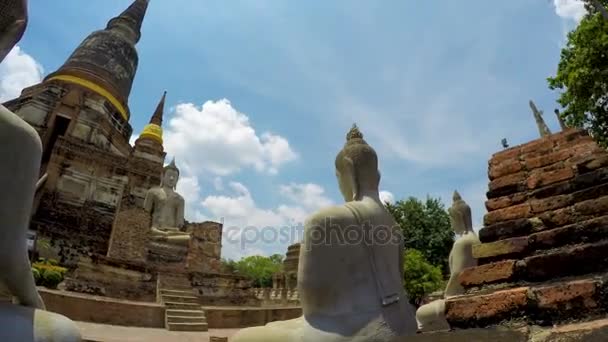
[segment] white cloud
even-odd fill
[[[385,203],[393,204],[395,201],[394,194],[388,191],[380,191],[379,195],[382,202]]]
[[[585,9],[584,4],[581,0],[553,0],[554,7],[557,15],[565,19],[572,20],[578,22],[583,18],[586,13]]]
[[[198,173],[206,172],[222,176],[231,174],[247,167],[273,174],[277,172],[280,166],[297,158],[296,154],[291,148],[288,142],[284,137],[267,132],[258,135],[251,125],[248,117],[244,114],[237,111],[227,99],[216,101],[207,101],[200,108],[191,103],[184,103],[176,105],[174,116],[170,119],[164,134],[165,147],[169,154],[176,156],[187,168]]]
[[[279,192],[287,202],[274,208],[266,209],[258,206],[247,187],[240,182],[230,182],[227,186],[231,191],[232,195],[214,195],[208,196],[201,201],[203,211],[210,213],[212,220],[224,220],[224,247],[222,253],[224,257],[236,259],[253,254],[263,254],[284,253],[288,245],[301,240],[303,229],[303,223],[307,216],[322,207],[332,205],[332,201],[324,195],[324,189],[316,184],[298,184],[294,183],[279,186]],[[270,235],[264,235],[270,238],[269,241],[261,239],[259,235],[264,231]],[[272,239],[273,234],[279,235]],[[253,237],[258,233],[258,239]],[[280,235],[284,233],[288,235]]]
[[[216,191],[222,191],[224,190],[224,186],[222,178],[218,176],[217,178],[216,176],[213,182],[214,187]]]
[[[129,140],[129,144],[132,146],[136,145],[135,144],[135,141],[138,139],[139,135],[140,134],[137,134],[133,133],[130,138]]]
[[[31,56],[24,52],[19,46],[15,46],[0,64],[0,103],[15,98],[19,96],[23,88],[39,83],[42,80],[43,70],[42,66]]]
[[[308,209],[318,209],[332,204],[333,203],[329,198],[325,197],[324,190],[321,186],[312,183],[302,184],[292,183],[288,185],[280,185],[280,193],[288,199],[295,203],[297,203]]]

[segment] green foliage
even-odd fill
[[[222,258],[221,261],[223,272],[228,273],[235,273],[236,269],[236,263],[234,260],[226,259]]]
[[[593,10],[590,14],[584,17],[577,28],[568,34],[567,45],[562,49],[556,75],[548,79],[549,88],[562,91],[557,102],[564,108],[561,114],[567,125],[586,128],[597,141],[604,146],[608,145],[608,20],[604,19],[597,11]],[[600,0],[604,6],[608,5],[608,1]],[[592,9],[591,2],[587,1],[588,8]]]
[[[419,306],[425,295],[427,295],[442,288],[444,284],[442,273],[440,268],[429,263],[425,258],[422,252],[414,249],[410,249],[405,252],[404,259],[404,288],[409,296],[410,298],[410,302],[417,307]]]
[[[35,268],[32,267],[32,272],[35,282],[36,285],[39,285],[41,281],[41,274],[39,270]]]
[[[253,287],[272,287],[272,275],[281,271],[282,267],[283,256],[279,254],[276,254],[269,257],[259,256],[252,256],[246,257],[236,262],[231,260],[223,260],[224,267],[234,270],[233,272],[250,278],[254,280]]]
[[[64,280],[63,276],[60,272],[53,270],[46,270],[42,275],[42,280],[41,285],[42,285],[49,288],[54,289]]]
[[[449,274],[448,259],[454,240],[454,233],[451,228],[449,216],[441,200],[429,197],[423,202],[413,197],[398,201],[394,204],[388,204],[387,208],[401,228],[403,233],[406,250],[413,249],[420,251],[423,255],[425,259],[433,265],[439,266],[444,274]]]
[[[39,261],[32,264],[32,271],[37,285],[40,285],[51,288],[56,288],[58,284],[62,282],[66,273],[67,273],[67,268],[59,266],[57,261],[53,259],[45,259],[41,258]]]

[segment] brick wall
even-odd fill
[[[588,319],[606,312],[608,300],[608,236],[608,153],[600,147],[583,131],[571,129],[496,153],[489,162],[488,174],[490,181],[486,205],[488,212],[484,218],[485,227],[478,234],[482,243],[473,248],[473,255],[478,258],[479,266],[464,270],[459,277],[467,292],[466,296],[451,298],[446,303],[448,320],[453,327],[482,327],[510,320],[526,321],[531,324],[550,325],[563,322]]]
[[[51,290],[43,288],[39,288],[39,292],[44,300],[47,310],[61,314],[73,320],[78,321],[127,326],[157,328],[164,328],[164,320],[165,318],[163,306],[155,303],[148,303],[119,300],[103,297],[85,295],[68,292]]]

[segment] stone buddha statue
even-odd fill
[[[9,341],[38,342],[47,341],[68,342],[81,340],[77,326],[64,316],[45,311],[45,306],[36,288],[27,253],[26,236],[41,162],[42,146],[38,133],[27,123],[0,104],[0,156],[3,160],[0,170],[0,255],[0,296],[12,298],[12,302],[0,301],[0,341]],[[0,63],[20,39],[25,31],[27,20],[27,2],[23,0],[0,0]]]
[[[298,269],[298,287],[303,313],[302,317],[292,320],[271,323],[265,326],[241,330],[233,337],[232,342],[290,341],[330,342],[353,341],[370,342],[391,341],[416,332],[414,308],[410,305],[403,287],[403,241],[396,222],[380,200],[378,190],[380,178],[377,156],[373,148],[367,144],[358,128],[354,125],[347,135],[346,144],[336,157],[335,165],[338,184],[346,204],[324,208],[310,216],[306,221],[304,239],[300,251],[300,259]]]
[[[444,299],[440,299],[419,307],[416,313],[416,317],[419,331],[434,331],[451,329],[445,317],[445,299],[451,297],[464,294],[465,291],[458,279],[459,274],[466,268],[477,266],[477,261],[473,256],[472,251],[473,245],[481,243],[474,232],[472,226],[472,219],[471,210],[469,206],[461,197],[456,190],[453,195],[453,204],[448,210],[452,228],[457,235],[457,238],[449,255],[449,260],[450,276],[444,294]]]
[[[170,164],[164,167],[162,180],[160,186],[152,188],[147,192],[144,203],[144,208],[152,215],[151,236],[153,241],[161,241],[178,245],[188,245],[191,238],[189,234],[181,230],[184,226],[184,198],[175,191],[179,176],[179,170],[175,164],[175,159],[173,159]]]

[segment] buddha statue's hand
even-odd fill
[[[164,235],[155,235],[154,237],[153,235],[153,240],[161,242],[165,242],[168,241],[168,236]]]

